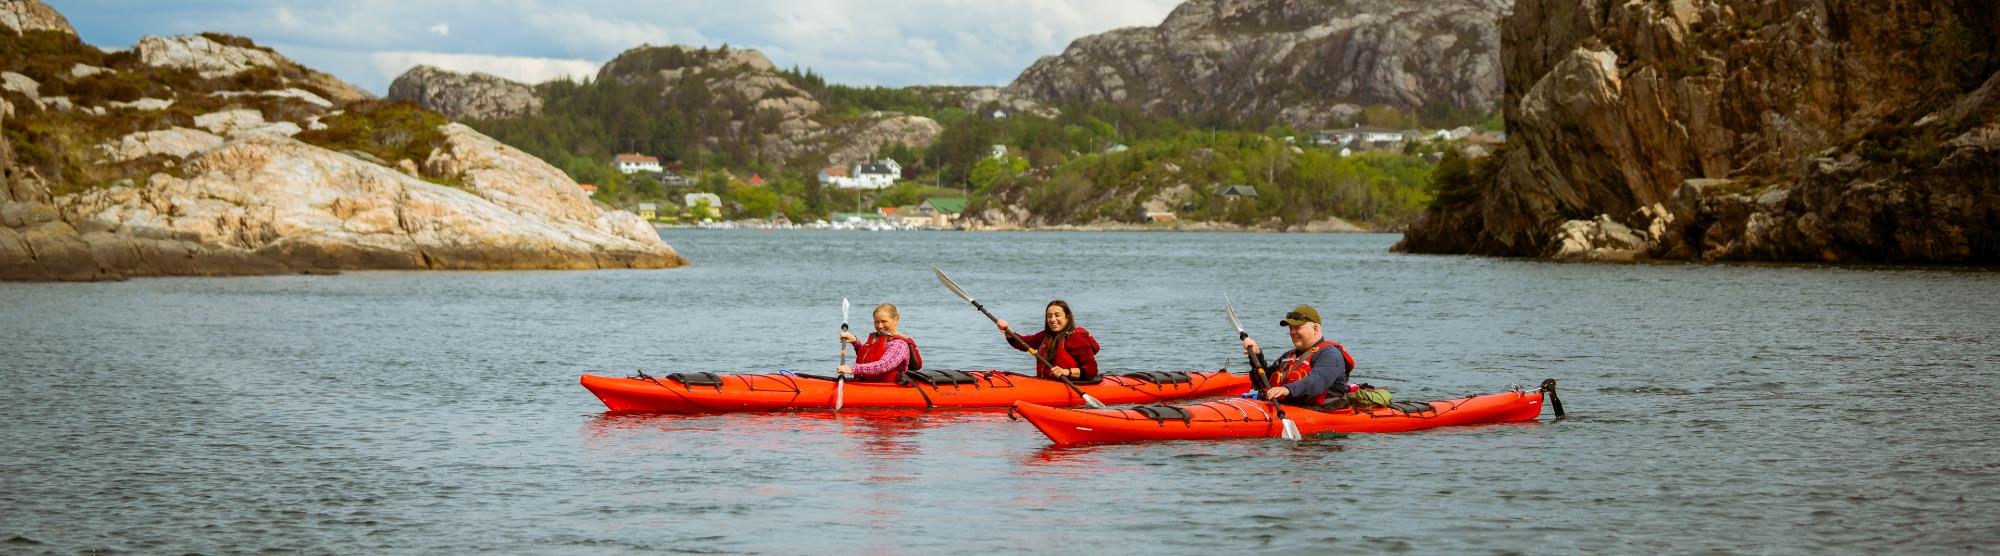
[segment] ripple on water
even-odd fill
[[[2000,542],[2000,470],[1991,455],[2000,427],[1989,371],[2000,356],[2000,273],[1689,265],[1581,265],[1384,253],[1394,236],[1289,234],[817,234],[672,231],[669,239],[698,265],[670,271],[429,273],[141,280],[117,284],[0,284],[0,318],[0,400],[0,545],[21,552],[661,552],[716,553],[1129,552],[1135,546],[1172,546],[1174,551],[1584,553],[1975,551]],[[681,416],[610,415],[575,383],[578,372],[831,368],[837,299],[897,303],[933,368],[1024,368],[1025,357],[997,340],[989,322],[937,287],[928,266],[946,267],[1000,316],[1030,320],[1050,297],[1066,298],[1104,346],[1107,370],[1241,367],[1241,353],[1215,306],[1225,285],[1259,340],[1283,341],[1273,318],[1298,302],[1319,303],[1334,337],[1356,353],[1358,380],[1393,386],[1399,400],[1441,399],[1560,379],[1570,418],[1534,426],[1497,426],[1415,433],[1052,448],[1035,430],[998,412],[865,412]],[[1309,256],[1343,269],[1339,280],[1301,281],[1254,267]],[[1053,248],[1097,257],[1091,269],[1041,268]],[[973,512],[973,526],[915,526]]]

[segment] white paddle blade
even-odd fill
[[[1299,441],[1303,439],[1302,435],[1293,420],[1287,418],[1282,420],[1282,430],[1281,435],[1283,439],[1294,441]]]
[[[836,388],[836,392],[833,407],[833,411],[837,412],[841,410],[844,400],[844,377],[837,377]]]
[[[1104,409],[1108,407],[1105,404],[1089,394],[1084,394],[1083,399],[1088,406],[1094,409]]]
[[[849,319],[850,306],[848,298],[843,297],[841,306],[842,316],[842,323],[844,324],[848,323]]]
[[[973,298],[951,279],[938,268],[934,266],[934,273],[939,280],[944,285],[958,297],[969,302],[973,301]]]
[[[1233,307],[1233,303],[1225,293],[1225,305],[1227,317],[1231,324],[1239,333],[1243,333],[1244,329],[1241,324]]]

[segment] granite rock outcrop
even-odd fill
[[[1577,239],[1617,234],[1576,234],[1572,222],[1604,222],[1630,229],[1643,243],[1643,256],[1674,259],[1863,262],[2000,263],[2000,193],[1993,176],[2000,153],[2000,12],[1987,2],[1942,0],[1914,2],[1680,0],[1623,3],[1520,0],[1503,23],[1508,144],[1482,173],[1473,193],[1435,205],[1411,227],[1399,250],[1542,257],[1578,252]]]

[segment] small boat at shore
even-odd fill
[[[1252,437],[1278,437],[1283,427],[1271,402],[1234,398],[1180,406],[1158,405],[1119,409],[1078,409],[1051,407],[1024,400],[1013,409],[1058,445],[1090,443]],[[1285,417],[1294,421],[1301,434],[1403,432],[1441,427],[1536,420],[1542,411],[1545,395],[1559,417],[1564,415],[1551,378],[1537,390],[1513,390],[1463,398],[1425,402],[1397,402],[1382,408],[1356,408],[1322,411],[1290,406],[1285,407]]]
[[[751,374],[680,373],[659,376],[612,377],[584,374],[580,383],[613,411],[635,411],[707,413],[809,409],[858,408],[1005,408],[1023,401],[1050,407],[1083,405],[1086,401],[1063,382],[1003,371],[924,371],[906,371],[907,382],[900,384],[847,381],[840,386],[830,377],[791,373]],[[1238,395],[1250,389],[1248,377],[1215,370],[1211,372],[1147,372],[1105,376],[1093,383],[1076,383],[1077,389],[1108,404],[1141,404],[1193,398]]]

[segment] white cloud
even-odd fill
[[[484,72],[514,81],[532,84],[564,77],[581,80],[593,77],[601,64],[587,60],[423,52],[375,52],[368,56],[381,78],[380,82],[386,83],[415,65],[426,64],[458,72]]]
[[[664,27],[643,21],[614,18],[601,18],[558,5],[548,12],[526,14],[521,24],[534,33],[534,39],[557,46],[570,53],[615,53],[643,44],[699,44],[706,41],[699,33],[689,30],[682,33],[671,33]]]
[[[450,31],[449,24],[446,22],[441,22],[427,28],[428,31],[439,36],[448,36]]]

